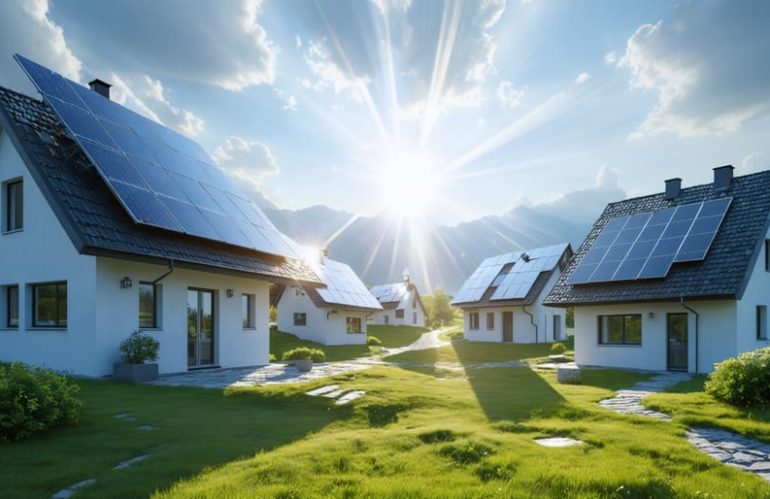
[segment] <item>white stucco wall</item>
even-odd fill
[[[752,270],[751,276],[741,299],[737,303],[736,349],[738,353],[749,351],[768,346],[768,341],[757,339],[756,316],[756,306],[761,305],[768,307],[768,314],[770,318],[770,273],[765,268],[766,248],[763,240],[760,244],[759,255]],[[770,232],[764,238],[770,240]]]
[[[415,290],[410,290],[401,301],[395,309],[384,310],[374,313],[371,317],[372,323],[382,325],[403,325],[425,327],[425,312],[420,301],[415,302]],[[404,310],[404,318],[396,318],[396,308]]]
[[[367,344],[367,319],[368,313],[331,308],[317,308],[301,288],[293,286],[287,286],[277,306],[277,324],[279,330],[293,334],[301,338],[326,345],[350,345]],[[362,334],[347,334],[347,320],[348,316],[361,319]],[[294,313],[306,313],[306,326],[294,326]]]

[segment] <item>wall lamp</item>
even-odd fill
[[[226,295],[228,298],[232,298],[234,295],[234,291],[232,288],[228,288],[227,290],[226,288]]]
[[[128,289],[132,287],[133,286],[133,282],[131,278],[128,276],[126,276],[120,280],[120,287],[123,289]]]
[[[654,319],[655,315],[655,313],[653,312],[649,312],[648,314],[648,318],[650,319]]]

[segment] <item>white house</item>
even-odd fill
[[[426,316],[424,307],[417,286],[410,281],[410,275],[407,268],[403,273],[403,282],[397,283],[373,286],[370,291],[382,306],[382,311],[375,313],[372,317],[372,323],[386,325],[406,325],[424,327]]]
[[[379,303],[351,268],[346,264],[321,256],[318,262],[310,265],[326,286],[322,289],[296,285],[280,286],[276,295],[277,323],[279,330],[291,333],[301,338],[327,345],[344,345],[367,344],[367,319],[373,313],[382,309]]]
[[[520,252],[513,252],[485,259],[464,284],[453,298],[452,305],[461,308],[464,314],[464,338],[471,341],[514,343],[535,343],[556,341],[566,338],[565,315],[562,310],[544,306],[543,301],[549,290],[558,280],[572,253],[570,245],[566,243]]]
[[[19,361],[92,377],[112,374],[112,363],[119,360],[119,343],[136,329],[146,331],[160,341],[159,371],[167,373],[212,366],[232,367],[267,364],[269,352],[268,307],[270,283],[320,283],[309,267],[296,259],[283,238],[256,207],[236,193],[219,170],[205,163],[206,155],[195,143],[110,101],[104,97],[22,58],[18,59],[44,96],[44,103],[0,87],[0,213],[2,217],[0,249],[0,362]],[[96,81],[92,87],[108,96],[108,87]],[[179,198],[167,197],[164,192],[176,192]]]
[[[710,372],[717,361],[768,345],[767,308],[770,302],[770,235],[768,228],[770,209],[770,171],[733,178],[733,166],[714,168],[714,182],[681,189],[681,179],[666,180],[666,192],[610,203],[596,222],[571,263],[545,300],[548,305],[575,308],[575,354],[577,364],[655,370]]]

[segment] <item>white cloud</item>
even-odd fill
[[[605,165],[601,165],[597,173],[595,185],[597,189],[619,189],[619,175],[617,169],[610,168]]]
[[[406,12],[413,0],[371,0],[374,5],[378,8],[381,14],[387,13],[391,9],[395,11]]]
[[[607,65],[614,65],[616,64],[618,60],[618,56],[616,52],[615,51],[611,51],[604,55],[604,63]]]
[[[741,171],[743,174],[757,172],[767,169],[768,163],[765,153],[754,151],[746,155],[741,162]]]
[[[113,87],[111,97],[116,102],[126,106],[147,117],[179,131],[191,137],[197,137],[204,129],[204,121],[193,113],[187,110],[176,107],[167,99],[163,85],[159,80],[154,80],[145,74],[135,77],[123,78],[113,73],[110,78]]]
[[[283,103],[283,109],[289,111],[297,111],[298,107],[296,98],[291,94],[283,90],[278,88],[273,88],[276,95]]]
[[[295,38],[295,44],[296,48],[302,48],[303,44],[303,43],[302,39],[300,35],[296,35]]]
[[[657,96],[657,103],[630,138],[638,138],[664,132],[671,132],[683,137],[734,132],[750,121],[770,115],[770,66],[763,64],[770,52],[770,32],[767,28],[767,20],[770,15],[770,2],[736,3],[725,0],[716,0],[711,2],[686,3],[676,10],[673,21],[641,25],[627,41],[625,52],[616,64],[631,71],[631,87],[654,92]]]
[[[358,102],[362,102],[366,87],[370,81],[367,76],[357,76],[345,70],[336,62],[328,46],[326,38],[316,41],[309,41],[305,56],[305,61],[308,68],[317,79],[311,86],[317,91],[322,91],[330,87],[338,95],[345,93]]]
[[[238,137],[231,137],[215,150],[213,156],[221,168],[239,178],[257,183],[265,176],[274,174],[279,171],[277,161],[266,144],[256,141],[251,141]]]
[[[585,72],[581,72],[576,78],[575,82],[577,85],[581,85],[587,82],[590,78],[591,77],[589,73]]]
[[[508,108],[513,109],[519,106],[522,98],[525,93],[525,89],[517,89],[513,87],[513,83],[509,81],[501,81],[497,89],[497,98],[502,106]]]
[[[12,88],[33,94],[34,90],[29,81],[10,56],[16,52],[48,67],[75,81],[79,81],[82,63],[73,53],[65,40],[63,29],[48,18],[48,0],[4,0],[0,4],[0,84]]]

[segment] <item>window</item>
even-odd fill
[[[413,312],[413,324],[417,325],[417,313],[415,312]]]
[[[768,340],[767,331],[767,306],[763,305],[758,305],[756,308],[756,334],[758,340]]]
[[[470,312],[469,315],[469,329],[474,330],[478,330],[479,328],[479,313],[477,312]]]
[[[412,301],[412,309],[416,309],[417,307],[417,299],[415,296]]]
[[[293,320],[294,326],[306,326],[306,313],[294,313],[293,316]]]
[[[494,330],[495,324],[494,325],[494,320],[495,318],[494,313],[487,313],[486,316],[486,328],[489,332],[490,331]]]
[[[158,296],[159,286],[151,283],[143,282],[139,282],[139,328],[145,328],[149,329],[159,327],[158,314]]]
[[[37,284],[31,286],[32,292],[32,323],[33,327],[46,327],[65,328],[67,325],[67,282],[56,283]]]
[[[6,286],[6,327],[11,328],[18,328],[19,324],[19,289],[17,285]]]
[[[358,334],[362,332],[362,322],[360,318],[350,317],[346,317],[346,330],[348,334]]]
[[[256,329],[255,312],[255,295],[251,294],[242,294],[242,305],[243,329]]]
[[[641,345],[642,321],[641,314],[635,314],[631,315],[611,315],[598,317],[599,333],[599,344],[637,345]]]
[[[389,317],[386,313],[383,317],[384,319],[384,324],[387,325],[389,324]]]
[[[395,317],[398,319],[403,319],[404,317],[404,310],[402,309],[397,309],[395,312]]]
[[[23,229],[23,182],[19,180],[17,181],[9,182],[5,184],[5,214],[4,227],[6,232],[17,231]]]

